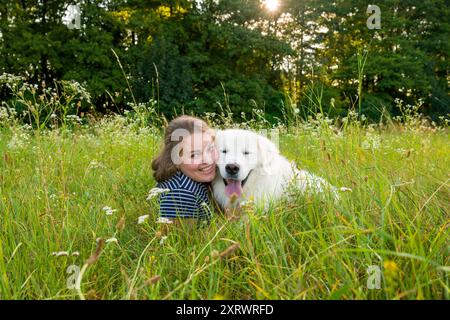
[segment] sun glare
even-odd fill
[[[280,2],[279,4],[279,0],[265,0],[264,2],[264,6],[265,6],[267,10],[271,11],[275,11],[279,8]]]

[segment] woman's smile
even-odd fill
[[[207,175],[211,174],[215,171],[216,167],[216,166],[214,163],[213,165],[209,165],[202,168],[199,168],[199,171]]]

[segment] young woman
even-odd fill
[[[152,167],[158,188],[168,189],[168,192],[162,193],[159,198],[160,210],[159,217],[170,219],[183,219],[187,218],[208,221],[210,217],[211,207],[208,195],[208,187],[215,177],[218,154],[214,144],[214,132],[203,120],[189,116],[181,116],[171,121],[166,128],[164,139],[164,147],[160,154],[153,160]]]

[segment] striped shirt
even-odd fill
[[[208,196],[208,190],[207,185],[193,180],[178,170],[177,173],[169,179],[157,184],[157,187],[163,189],[169,189],[170,191],[159,196],[160,213],[160,217],[169,218],[196,218],[209,220],[211,216],[210,206]]]

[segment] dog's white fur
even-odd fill
[[[275,144],[265,137],[249,130],[235,129],[222,130],[216,133],[216,146],[219,152],[218,171],[212,184],[214,196],[216,200],[222,208],[238,207],[243,201],[251,200],[267,209],[272,201],[279,199],[285,195],[290,184],[302,192],[321,192],[329,189],[337,198],[336,189],[323,179],[303,170],[297,169],[295,165],[282,156]],[[240,181],[247,179],[243,187],[243,193],[239,198],[231,200],[225,192],[225,179],[230,177],[225,168],[227,164],[234,164],[239,166],[239,173],[233,178]]]

